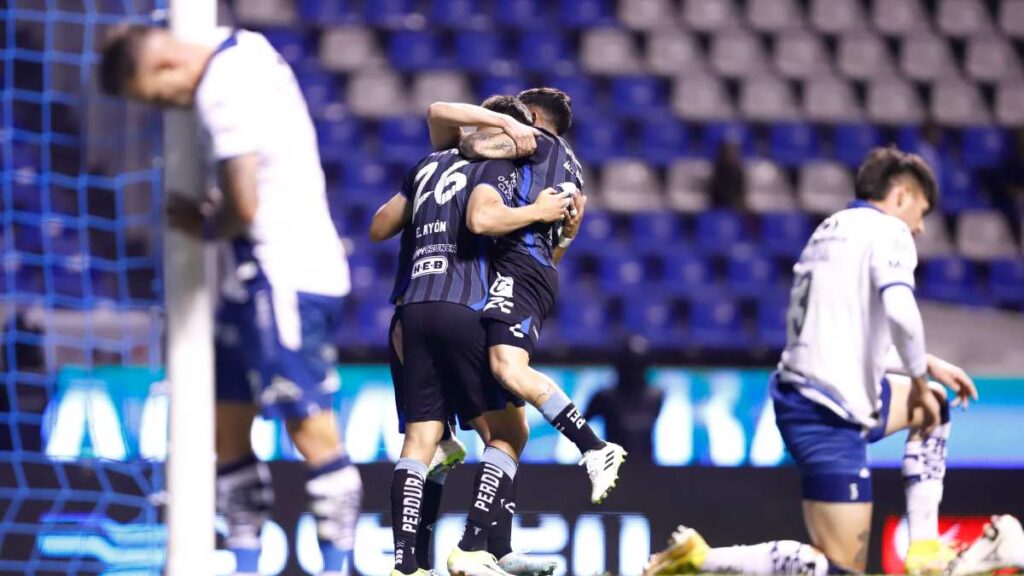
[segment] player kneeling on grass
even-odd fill
[[[790,541],[709,550],[694,530],[683,528],[674,535],[668,550],[652,557],[647,574],[671,574],[691,571],[763,574],[774,573],[823,573],[828,569],[865,570],[872,513],[871,477],[867,462],[867,444],[908,429],[903,466],[911,544],[905,561],[908,574],[937,573],[945,569],[956,554],[938,539],[938,513],[946,466],[946,444],[950,431],[949,407],[943,387],[929,383],[928,376],[956,393],[955,406],[978,398],[972,380],[959,368],[926,353],[923,325],[914,294],[914,271],[918,262],[913,236],[924,231],[924,216],[937,202],[937,189],[933,174],[921,158],[892,148],[874,149],[858,171],[855,182],[856,201],[824,221],[815,231],[796,264],[787,321],[788,341],[770,385],[778,428],[802,476],[803,514],[814,548]]]
[[[222,197],[218,204],[174,195],[168,201],[168,224],[190,235],[219,243],[225,272],[215,323],[217,493],[217,506],[227,523],[227,544],[236,554],[236,573],[257,574],[261,531],[273,501],[268,468],[254,457],[249,436],[255,414],[284,419],[289,435],[308,466],[307,491],[327,574],[341,574],[352,551],[362,494],[360,475],[344,452],[331,400],[339,385],[331,340],[339,326],[343,297],[349,292],[349,274],[345,254],[329,216],[315,132],[302,94],[291,69],[261,34],[220,29],[205,42],[185,43],[159,28],[133,27],[116,31],[103,51],[100,78],[104,90],[160,106],[195,109],[204,141],[195,143],[208,151]]]

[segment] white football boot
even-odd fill
[[[621,446],[607,441],[604,448],[587,451],[583,456],[580,465],[585,465],[592,484],[592,502],[597,504],[602,502],[616,485],[618,478],[618,472],[627,454]]]
[[[539,559],[524,553],[512,552],[501,558],[498,562],[499,567],[514,576],[551,576],[554,572],[558,565],[555,561]]]
[[[1000,569],[1015,568],[1024,570],[1024,529],[1019,521],[1011,515],[998,515],[992,517],[991,522],[985,526],[983,535],[976,540],[953,559],[945,571],[948,576],[963,576],[990,573]]]

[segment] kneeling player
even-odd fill
[[[788,542],[709,550],[691,529],[677,533],[669,550],[652,558],[649,574],[671,574],[687,569],[709,572],[764,573],[768,566],[773,571],[820,571],[825,564],[862,572],[866,565],[872,511],[870,473],[867,463],[867,444],[908,429],[903,468],[911,543],[906,560],[907,573],[940,573],[956,554],[938,540],[938,509],[942,498],[947,442],[950,433],[949,408],[943,388],[929,384],[928,375],[957,394],[956,406],[978,397],[972,380],[959,368],[926,353],[923,326],[913,291],[917,256],[912,236],[923,231],[923,217],[936,203],[937,189],[932,172],[919,157],[891,148],[874,150],[858,171],[855,183],[856,202],[828,218],[815,231],[794,268],[795,277],[787,319],[788,343],[770,385],[780,433],[802,476],[804,520],[814,546],[829,560],[825,563],[811,548]]]

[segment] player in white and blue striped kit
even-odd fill
[[[217,244],[222,256],[223,279],[215,326],[217,407],[218,509],[227,522],[227,543],[237,558],[236,573],[258,573],[260,529],[268,516],[273,497],[268,468],[254,456],[249,439],[254,417],[281,418],[310,472],[306,485],[327,574],[341,574],[352,551],[362,492],[361,477],[343,450],[331,399],[339,384],[332,338],[339,327],[343,298],[349,291],[349,273],[344,250],[330,219],[316,136],[303,95],[289,66],[260,33],[220,29],[204,42],[185,43],[159,28],[133,27],[116,32],[105,47],[99,74],[104,90],[153,104],[194,109],[203,137],[202,142],[221,196],[218,203],[173,196],[167,201],[170,225]]]
[[[929,168],[920,157],[891,148],[874,149],[857,173],[855,185],[856,201],[824,221],[813,234],[794,268],[794,281],[787,318],[788,340],[770,387],[779,431],[802,477],[804,519],[814,547],[790,541],[710,549],[693,529],[682,527],[673,535],[669,549],[652,557],[646,574],[676,574],[690,571],[755,574],[810,574],[865,569],[872,510],[867,444],[908,429],[903,468],[911,544],[906,560],[907,573],[941,573],[955,554],[938,539],[938,510],[942,497],[950,412],[943,387],[929,383],[928,376],[957,393],[956,405],[978,397],[973,383],[963,370],[926,353],[922,319],[914,296],[914,271],[918,262],[913,236],[923,231],[925,214],[937,203],[937,186]]]

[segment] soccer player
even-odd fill
[[[559,286],[556,265],[571,242],[571,237],[560,235],[560,224],[538,223],[500,237],[495,251],[489,298],[484,309],[491,369],[503,386],[538,409],[548,421],[581,451],[592,485],[591,502],[601,503],[615,486],[626,452],[616,444],[604,441],[597,436],[565,393],[551,378],[529,366],[534,355],[542,326],[553,307]],[[562,137],[572,123],[571,98],[555,88],[535,88],[520,93],[517,97],[533,113],[533,126],[538,129],[536,150],[531,153],[520,149],[517,142],[506,134],[496,131],[482,131],[466,135],[460,144],[461,153],[468,158],[518,158],[523,174],[520,189],[513,199],[516,206],[529,206],[546,188],[565,186],[583,193],[582,169],[571,148]]]
[[[526,122],[529,112],[509,99],[488,99],[485,107],[456,103],[436,103],[430,106],[427,117],[432,146],[439,151],[456,147],[462,134],[461,126],[500,129],[518,142],[517,147],[526,150],[535,149],[534,130],[509,114],[518,115]],[[430,549],[432,532],[439,514],[443,488],[450,470],[463,461],[466,455],[465,448],[452,433],[450,426],[446,426],[440,443],[428,468],[419,527],[415,547],[418,566],[430,566]],[[549,574],[557,566],[513,551],[511,547],[511,526],[515,507],[514,492],[501,497],[501,516],[488,534],[487,550],[497,558],[499,566],[512,574],[527,576]],[[401,346],[401,324],[396,310],[389,332],[390,363],[400,421],[400,432],[405,434],[405,420],[402,387],[403,360]],[[401,234],[398,268],[390,302],[399,305],[410,279],[414,233],[413,227],[406,225]],[[521,400],[516,399],[504,409],[510,412],[504,416],[522,422],[521,426],[506,426],[508,433],[518,433],[514,444],[525,444],[528,434]],[[567,233],[574,235],[584,211],[577,197],[578,215],[566,222]],[[373,237],[379,241],[385,238]]]
[[[370,234],[375,241],[390,237],[407,227],[412,230],[412,263],[400,307],[402,365],[400,410],[405,412],[406,430],[402,456],[395,468],[392,487],[396,574],[424,574],[426,570],[415,557],[415,544],[422,510],[427,467],[434,455],[452,411],[458,415],[461,425],[473,425],[487,444],[475,483],[475,495],[462,541],[447,561],[450,573],[504,575],[494,556],[485,550],[489,530],[498,518],[501,494],[507,492],[514,478],[525,439],[522,419],[502,419],[507,404],[517,401],[493,380],[487,365],[486,332],[479,318],[487,296],[489,240],[480,235],[500,235],[539,221],[554,222],[565,218],[569,197],[547,189],[533,205],[517,208],[480,201],[495,196],[510,200],[519,186],[519,171],[511,162],[469,162],[452,149],[427,155],[408,175],[401,191],[376,213]],[[529,113],[521,107],[522,120]]]
[[[816,229],[797,262],[787,319],[788,341],[770,385],[777,425],[802,477],[803,517],[815,549],[790,541],[710,550],[695,531],[681,527],[670,542],[669,549],[652,557],[647,574],[674,574],[683,572],[778,573],[817,573],[836,568],[862,572],[866,566],[872,509],[871,477],[867,462],[867,444],[908,429],[903,466],[910,540],[905,566],[910,574],[942,572],[955,554],[938,539],[938,510],[942,497],[950,419],[945,390],[929,383],[929,376],[957,394],[953,405],[965,405],[978,394],[972,381],[962,369],[926,353],[923,324],[914,293],[914,271],[918,261],[912,236],[923,232],[923,218],[937,201],[937,187],[932,172],[920,157],[891,147],[874,149],[857,171],[854,203],[828,218]]]
[[[302,94],[291,69],[260,33],[220,29],[205,42],[182,42],[163,29],[137,26],[119,30],[104,47],[99,75],[103,90],[160,106],[194,109],[202,132],[204,148],[221,194],[220,202],[201,201],[175,195],[168,199],[168,224],[190,235],[219,243],[225,271],[215,323],[216,390],[217,505],[228,526],[227,545],[235,552],[237,573],[257,574],[260,530],[269,514],[273,496],[268,468],[254,457],[249,437],[255,415],[282,419],[309,472],[306,487],[327,574],[341,574],[352,549],[362,494],[360,475],[344,451],[331,401],[339,386],[331,338],[339,325],[343,297],[349,292],[349,273],[345,254],[329,216],[315,132]]]

